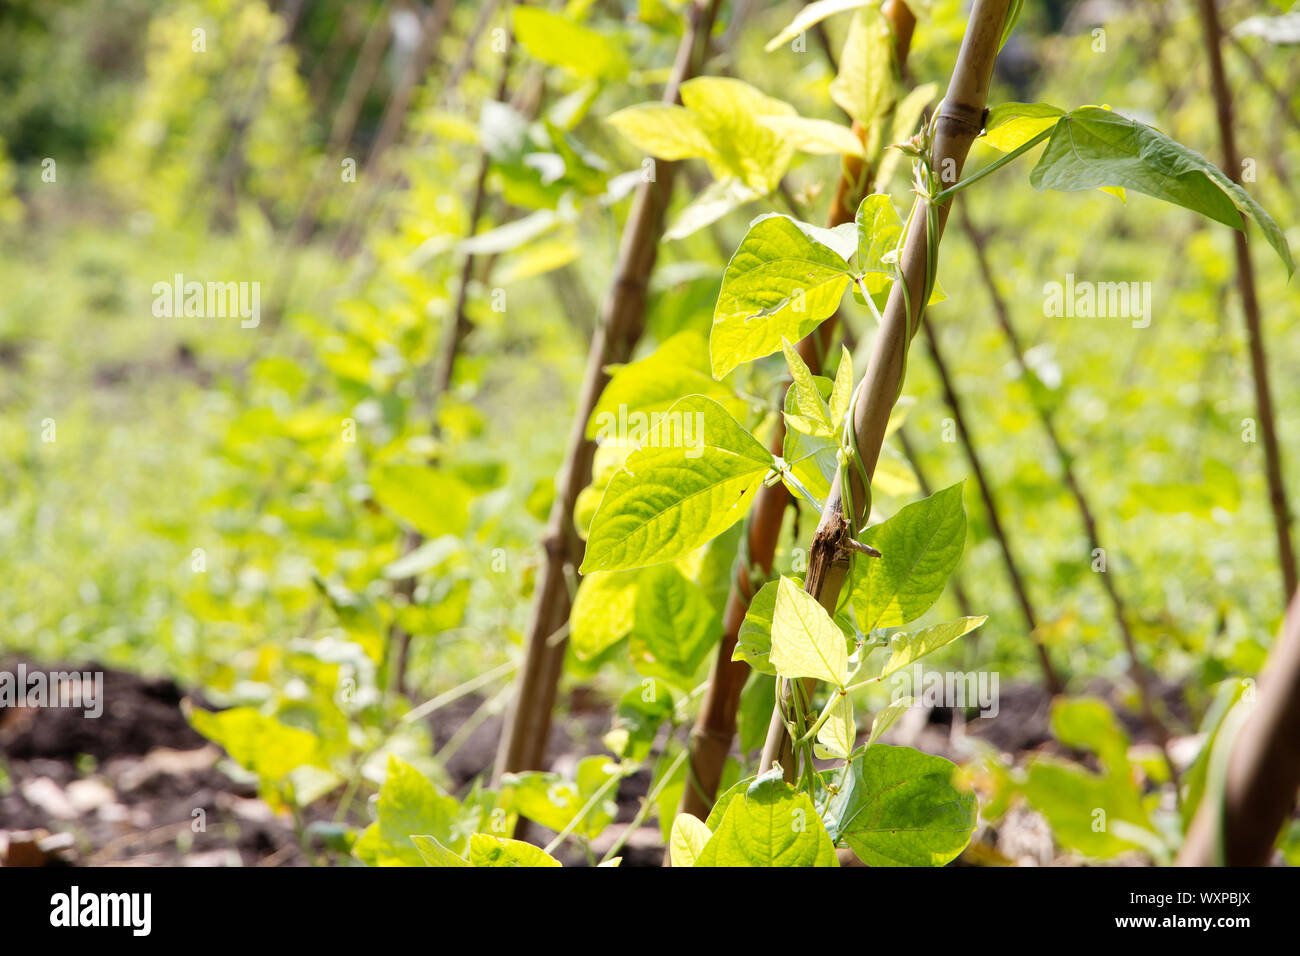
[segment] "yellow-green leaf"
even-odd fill
[[[779,675],[788,679],[807,677],[842,686],[847,675],[847,648],[844,636],[824,608],[812,596],[807,594],[790,578],[781,576],[773,616],[770,662]]]
[[[676,403],[645,446],[629,454],[623,468],[611,478],[592,521],[582,572],[631,569],[675,560],[701,546],[742,518],[773,462],[772,455],[716,402],[703,396],[689,396]]]
[[[670,861],[672,867],[693,867],[701,852],[713,834],[705,824],[696,817],[688,813],[679,813],[674,820],[669,841]]]
[[[835,311],[853,276],[843,255],[814,238],[791,218],[773,215],[754,221],[725,270],[710,337],[710,350],[713,376],[719,379],[741,364],[780,350],[782,340],[799,341]]]

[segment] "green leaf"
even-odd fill
[[[435,838],[454,856],[464,851],[465,839],[453,832],[460,811],[456,799],[444,794],[419,771],[395,756],[390,754],[385,778],[378,795],[376,806],[376,821],[366,828],[353,848],[355,855],[370,866],[423,866],[426,859],[412,839],[412,834]]]
[[[753,496],[774,463],[771,454],[716,402],[701,396],[689,396],[676,403],[659,429],[652,432],[649,444],[629,454],[624,466],[609,482],[592,522],[581,572],[630,569],[676,560],[712,539],[744,516]]]
[[[674,701],[672,693],[662,681],[652,678],[648,678],[626,692],[620,699],[611,731],[605,735],[604,742],[621,760],[642,761],[650,754],[659,729],[674,713]]]
[[[912,696],[906,696],[893,701],[877,713],[873,721],[867,742],[865,746],[870,747],[916,702]]]
[[[662,677],[681,686],[687,686],[719,634],[719,618],[698,586],[685,578],[673,565],[660,565],[644,572],[637,591],[634,624],[631,641],[632,661],[639,672]]]
[[[631,633],[635,620],[635,610],[640,572],[594,572],[581,578],[570,616],[570,639],[576,656],[581,660],[592,660]]]
[[[714,159],[714,150],[694,113],[676,104],[644,103],[622,109],[609,116],[606,121],[635,146],[652,156],[673,161],[691,158]]]
[[[452,851],[431,835],[418,835],[412,834],[410,839],[416,847],[425,865],[432,867],[470,867],[468,860]]]
[[[748,788],[754,784],[758,779],[757,775],[751,775],[743,778],[737,778],[728,786],[719,786],[720,793],[715,800],[712,808],[705,822],[709,829],[716,833],[727,810],[733,800],[743,797]]]
[[[817,757],[823,759],[847,759],[852,752],[856,738],[856,725],[852,702],[847,695],[837,695],[831,706],[831,713],[818,731],[816,738],[818,745],[815,749]]]
[[[809,434],[828,436],[832,434],[834,427],[830,409],[810,370],[789,339],[782,339],[782,350],[792,377],[792,385],[788,395],[794,406],[794,413],[787,412],[785,416],[787,424]]]
[[[676,240],[684,238],[713,223],[749,202],[759,198],[762,194],[736,178],[729,176],[711,183],[682,210],[663,235],[666,240]]]
[[[1093,752],[1107,771],[1127,773],[1130,764],[1127,755],[1130,739],[1105,701],[1096,698],[1078,697],[1053,700],[1051,719],[1052,730],[1062,744],[1075,749]]]
[[[709,342],[713,376],[719,379],[739,365],[779,350],[783,339],[799,341],[835,311],[852,277],[846,261],[837,251],[810,237],[799,224],[788,217],[772,215],[755,220],[725,270]]]
[[[469,853],[470,865],[474,867],[561,867],[560,862],[540,848],[526,842],[479,833],[475,833],[470,836]]]
[[[680,813],[674,820],[669,841],[670,861],[672,867],[693,867],[712,835],[707,826],[696,817],[688,813]]]
[[[831,421],[835,427],[839,427],[848,411],[855,383],[852,356],[847,347],[841,344],[841,359],[837,368],[829,404]]]
[[[787,679],[807,677],[843,686],[848,671],[847,650],[844,636],[825,609],[788,577],[782,576],[779,583],[773,616],[770,661],[778,674]]]
[[[776,772],[765,775],[731,799],[715,832],[699,853],[694,864],[699,867],[838,867],[833,844],[808,795],[791,789]]]
[[[887,194],[873,194],[864,198],[860,204],[855,217],[858,242],[854,263],[856,270],[862,274],[867,291],[874,296],[886,291],[894,279],[896,264],[894,260],[902,237],[903,221]]]
[[[755,668],[742,693],[738,714],[738,726],[737,735],[742,753],[758,750],[764,743],[775,704],[775,681],[768,678],[767,674],[758,672]],[[773,673],[769,664],[767,673]]]
[[[454,580],[448,577],[440,579],[430,596],[428,604],[414,604],[396,607],[395,614],[397,622],[411,636],[435,635],[460,626],[469,602],[471,582],[464,578]]]
[[[832,99],[854,119],[865,127],[870,127],[877,118],[887,112],[894,100],[895,92],[893,39],[887,22],[878,8],[869,6],[857,10],[851,22],[841,56],[838,73],[829,90]]]
[[[1119,777],[1092,773],[1069,761],[1047,756],[1038,756],[1031,762],[1022,791],[1029,804],[1046,818],[1058,843],[1092,858],[1107,859],[1142,848],[1145,841],[1126,838],[1134,831],[1151,831],[1151,823],[1140,802],[1138,791],[1132,783]],[[1132,831],[1125,831],[1121,825],[1127,825]]]
[[[884,194],[871,194],[859,206],[855,219],[856,250],[853,254],[854,269],[862,276],[859,285],[855,287],[854,298],[861,299],[862,285],[870,296],[870,306],[878,320],[886,302],[886,294],[894,281],[897,258],[904,224],[890,198]],[[936,304],[947,298],[937,280],[930,294],[929,304]]]
[[[518,6],[513,9],[513,25],[515,38],[531,55],[545,63],[565,69],[580,77],[620,79],[627,75],[628,63],[621,44],[609,37],[573,22],[564,16],[535,7]]]
[[[1294,271],[1294,262],[1285,237],[1275,222],[1249,194],[1200,155],[1150,127],[1099,107],[1082,107],[1060,118],[1037,165],[1030,174],[1030,182],[1036,189],[1079,190],[1097,187],[1124,187],[1195,211],[1211,219],[1238,229],[1244,228],[1244,215],[1253,219],[1287,267],[1289,277]]]
[[[312,580],[319,593],[323,596],[350,639],[362,647],[370,658],[377,663],[381,662],[386,652],[388,638],[389,622],[371,599],[364,595],[352,591],[338,581],[328,581],[315,573]]]
[[[739,80],[720,77],[698,77],[681,84],[682,106],[643,104],[616,112],[609,120],[627,139],[651,154],[666,159],[702,158],[707,162],[721,192],[706,203],[710,213],[693,215],[694,229],[706,224],[741,202],[767,194],[776,187],[792,159],[797,137],[810,152],[847,147],[841,134],[833,133],[811,120],[793,127],[764,125],[768,120],[798,117],[793,107]],[[669,239],[689,234],[676,224]],[[728,183],[735,179],[746,191],[742,194]]]
[[[1023,4],[1023,0],[1012,0],[1007,10],[999,42],[999,51],[1004,46],[1012,33],[1021,13]]]
[[[759,118],[759,123],[801,151],[814,154],[855,156],[861,158],[865,156],[863,143],[849,128],[834,122],[795,116],[769,116]]]
[[[800,389],[796,387],[786,391],[784,418],[787,425],[783,439],[782,456],[798,483],[820,503],[826,499],[838,466],[839,447],[838,438],[831,424],[831,413],[828,408],[824,416],[820,413],[811,421],[799,414]],[[812,376],[812,382],[819,400],[824,404],[831,398],[833,384],[822,376]],[[803,490],[787,481],[793,493],[801,495]]]
[[[327,770],[328,766],[321,753],[320,738],[306,730],[288,725],[273,717],[263,715],[255,707],[237,707],[215,712],[195,708],[189,715],[189,721],[199,733],[221,746],[234,761],[260,778],[260,790],[263,797],[277,807],[281,805],[282,798],[293,800],[301,805],[311,802],[295,794],[293,785],[287,782],[291,773],[301,767],[312,766]]]
[[[708,160],[716,180],[734,176],[763,195],[775,189],[793,157],[794,146],[759,122],[764,117],[797,115],[790,104],[768,96],[749,84],[739,80],[721,77],[697,77],[681,84],[680,94],[683,105],[693,113],[712,146],[713,154]]]
[[[780,580],[765,582],[753,597],[738,633],[736,646],[731,660],[745,661],[755,670],[763,674],[776,675],[770,660],[772,626]],[[837,617],[835,622],[845,638],[847,656],[847,645],[855,640],[856,634],[848,609],[844,609]],[[798,587],[802,587],[802,580],[797,577],[791,579]],[[771,710],[770,706],[766,714],[770,718]]]
[[[776,36],[765,45],[765,51],[771,52],[790,41],[822,21],[838,13],[864,6],[870,3],[878,3],[878,0],[817,0],[800,9],[790,23]]]
[[[1203,742],[1195,759],[1182,777],[1181,783],[1187,789],[1180,811],[1184,828],[1189,828],[1206,789],[1210,758],[1220,731],[1226,724],[1227,715],[1238,702],[1248,685],[1247,681],[1239,678],[1222,681],[1216,690],[1211,704],[1198,728],[1198,733]]]
[[[976,823],[976,799],[972,793],[960,791],[952,784],[957,767],[945,759],[908,748],[876,744],[867,749],[849,765],[847,776],[842,770],[835,776],[840,788],[829,800],[825,820],[834,839],[845,841],[861,860],[871,866],[942,866],[957,856],[968,844]]]
[[[860,628],[868,633],[875,628],[905,624],[921,616],[938,599],[964,548],[966,520],[962,499],[962,483],[957,483],[922,500],[906,506],[890,519],[863,532],[859,539],[881,551],[882,558],[857,561],[852,599]]]
[[[468,510],[472,495],[468,487],[457,478],[428,466],[418,465],[382,465],[371,471],[370,482],[374,496],[381,505],[429,539],[448,534],[463,535],[468,523]]]
[[[558,774],[532,771],[504,775],[502,782],[504,795],[509,807],[528,819],[556,832],[563,830],[582,809],[596,792],[617,770],[605,756],[593,755],[579,761],[575,780],[566,780]],[[589,839],[596,838],[613,819],[617,808],[612,798],[607,798],[591,809],[573,831]]]
[[[1053,701],[1051,721],[1053,732],[1065,746],[1095,753],[1103,771],[1099,775],[1063,759],[1041,756],[1031,762],[1022,793],[1032,806],[1046,817],[1058,842],[1089,857],[1108,858],[1139,849],[1160,857],[1166,853],[1162,842],[1153,829],[1128,754],[1129,738],[1106,703],[1096,698],[1070,698]]]
[[[713,398],[734,415],[743,415],[746,405],[727,387],[714,380],[709,371],[707,341],[696,331],[683,331],[666,340],[650,355],[638,361],[613,368],[611,377],[593,411],[587,425],[586,437],[605,444],[623,438],[640,443],[648,434],[653,414],[667,411],[683,396],[696,394]]]
[[[755,670],[764,674],[775,675],[776,671],[770,661],[772,620],[775,609],[779,581],[771,581],[764,584],[750,601],[748,609],[738,632],[736,644],[732,656],[732,661],[745,661]]]
[[[1016,102],[1006,102],[991,108],[985,122],[985,130],[978,141],[1005,153],[1013,151],[1056,123],[1065,113],[1063,109],[1044,103],[1029,104]]]
[[[894,633],[890,638],[891,655],[883,667],[879,677],[883,679],[930,653],[943,647],[982,625],[987,619],[987,615],[971,616],[921,629],[910,633]]]

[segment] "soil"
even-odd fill
[[[24,661],[28,672],[87,671],[103,673],[103,715],[92,720],[81,709],[52,707],[0,707],[0,858],[58,865],[301,865],[306,862],[289,821],[273,815],[251,785],[236,781],[217,766],[223,755],[189,726],[179,708],[184,692],[171,681],[141,677],[91,664],[40,667]],[[7,662],[3,668],[13,673],[20,662]]]
[[[211,705],[168,680],[147,678],[90,664],[39,667],[23,661],[28,671],[90,671],[103,673],[103,714],[92,720],[73,707],[0,707],[0,859],[12,864],[87,865],[299,866],[308,864],[291,820],[259,799],[254,785],[231,772],[222,752],[189,727],[180,707],[185,696],[201,707]],[[1038,752],[1061,752],[1049,730],[1050,698],[1034,685],[1003,686],[996,719],[944,708],[910,711],[882,740],[905,744],[958,760],[971,755],[963,737],[980,740],[1021,764]],[[483,697],[468,696],[441,709],[429,721],[436,751],[444,748],[470,721],[476,721],[445,763],[451,789],[461,797],[492,768],[502,719],[498,713],[482,718]],[[979,831],[961,862],[1050,864],[1063,862],[1042,819],[1030,811],[1016,807],[994,828]],[[602,752],[601,739],[610,724],[609,705],[579,686],[559,706],[547,750],[549,768],[570,775],[582,755]],[[623,866],[659,866],[663,853],[658,822],[653,819],[627,834],[651,783],[644,770],[623,780],[616,794],[617,817],[592,847],[598,857],[617,839],[624,839]],[[335,811],[329,796],[314,804],[305,821],[329,819]],[[571,842],[558,853],[565,864],[586,864],[588,857]],[[1113,699],[1116,687],[1095,683],[1086,692]],[[1146,739],[1141,722],[1125,720],[1136,743]],[[534,826],[528,838],[544,845],[553,834]],[[1177,705],[1177,688],[1160,688],[1169,707]],[[20,662],[12,661],[2,667],[13,673]]]

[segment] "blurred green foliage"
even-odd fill
[[[322,161],[330,124],[376,4],[312,3],[285,43],[285,22],[261,0],[83,0],[58,4],[22,0],[0,6],[0,529],[0,650],[169,673],[312,738],[312,764],[340,779],[382,780],[391,753],[448,784],[425,723],[400,721],[410,704],[395,692],[389,636],[395,624],[413,634],[408,674],[417,700],[503,667],[479,692],[497,712],[528,616],[540,539],[596,315],[573,302],[597,302],[608,284],[628,201],[615,184],[643,159],[603,118],[656,96],[677,42],[679,2],[569,6],[627,54],[614,79],[518,50],[510,88],[544,69],[540,117],[482,110],[496,83],[498,10],[471,49],[470,71],[450,96],[442,88],[481,9],[456,3],[388,167],[399,173],[366,214],[359,253],[339,260],[332,243],[370,180],[348,183]],[[1138,195],[1038,194],[1026,185],[1027,165],[1000,171],[958,202],[985,231],[998,279],[1111,549],[1106,564],[1130,603],[1142,654],[1164,681],[1181,684],[1192,730],[1222,679],[1257,674],[1282,613],[1261,453],[1242,433],[1255,412],[1227,230]],[[1078,519],[959,229],[944,242],[941,280],[948,299],[932,309],[1053,655],[1076,682],[1122,675],[1126,659]],[[1219,153],[1199,31],[1185,4],[1141,3],[1114,13],[1100,54],[1081,5],[1027,3],[992,98],[1108,104],[1213,157]],[[1277,88],[1265,88],[1244,58],[1227,49],[1242,154],[1257,161],[1250,190],[1297,242],[1296,126],[1278,118],[1279,100],[1300,109],[1292,53],[1245,37],[1242,44]],[[969,534],[959,574],[989,622],[936,656],[937,666],[1001,671],[1004,683],[1036,680],[1035,659],[972,481],[965,484]],[[707,331],[725,258],[766,204],[759,201],[659,250],[642,358],[680,330]],[[811,117],[841,121],[828,92],[833,73],[817,50],[762,52],[796,5],[754,6],[743,25],[721,18],[730,70]],[[514,135],[491,156],[484,232],[545,211],[528,243],[491,250],[493,277],[471,272],[467,337],[449,393],[434,401],[429,375],[453,317],[483,131]],[[1292,500],[1300,493],[1300,425],[1291,384],[1300,379],[1296,294],[1276,258],[1253,242]],[[465,510],[463,523],[400,566],[411,517],[376,488],[383,469],[435,466]],[[1043,314],[1043,286],[1072,272],[1096,281],[1151,281],[1156,315],[1145,330],[1116,319],[1052,319]],[[254,331],[222,318],[155,318],[151,288],[174,276],[261,282],[264,323]],[[912,362],[908,427],[935,488],[967,477],[931,367]],[[910,70],[917,80],[944,81],[964,23],[958,0],[933,0],[920,8]],[[587,661],[570,654],[565,673],[616,702],[638,681],[624,641]],[[840,164],[836,157],[795,154],[786,180],[820,219]],[[402,63],[389,49],[345,155],[363,158]],[[287,253],[284,239],[322,167],[328,181],[313,241]],[[743,394],[760,402],[782,373],[780,356],[759,362]],[[788,575],[816,517],[805,512],[799,541],[786,529],[777,568]],[[708,179],[699,163],[679,188],[670,220]],[[869,340],[872,318],[850,305],[849,325]],[[910,497],[878,495],[877,506],[894,514]],[[910,184],[901,172],[890,187],[902,207]],[[43,158],[57,160],[57,181],[42,180]],[[958,613],[950,592],[933,620]],[[977,145],[972,167],[994,155]],[[411,574],[409,596],[392,584]]]

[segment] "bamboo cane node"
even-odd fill
[[[945,101],[939,112],[938,121],[946,134],[951,137],[976,137],[984,130],[984,121],[987,110],[982,107],[975,107],[970,105]]]
[[[549,560],[559,563],[568,561],[568,547],[563,533],[557,532],[546,535],[542,542],[543,549]]]
[[[690,735],[692,739],[706,740],[717,744],[729,750],[735,732],[715,727],[704,727],[694,726]]]

